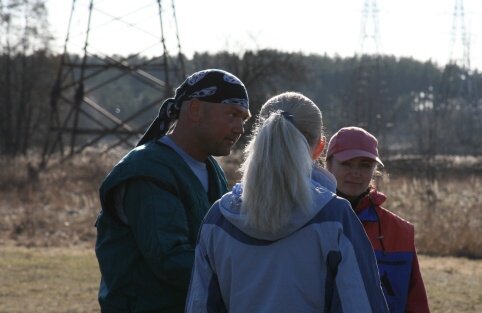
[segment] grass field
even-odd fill
[[[99,273],[93,249],[81,248],[31,248],[3,246],[0,253],[0,313],[88,313],[100,311],[97,301],[97,294],[99,278]],[[463,258],[445,257],[432,257],[420,255],[420,263],[427,289],[432,313],[475,313],[482,312],[482,261]]]
[[[7,247],[3,246],[0,253],[0,275],[1,279],[0,290],[0,313],[24,313],[28,312],[61,313],[100,312],[96,299],[99,279],[99,273],[94,253],[84,248],[33,248]]]

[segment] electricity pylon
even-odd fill
[[[442,76],[439,89],[439,93],[435,103],[435,113],[437,116],[435,123],[437,136],[432,143],[433,147],[433,154],[445,153],[444,146],[457,145],[458,149],[467,153],[477,155],[482,152],[482,141],[480,134],[482,131],[482,105],[476,80],[477,79],[471,67],[470,58],[470,32],[466,26],[466,24],[463,0],[455,0],[454,4],[451,40],[450,55],[448,63],[445,67]],[[459,126],[452,128],[455,132],[447,133],[444,126],[448,123]],[[442,139],[449,145],[438,145],[439,140]]]
[[[376,136],[385,137],[385,107],[387,103],[388,92],[386,76],[386,65],[383,60],[381,39],[379,30],[378,13],[378,9],[376,0],[365,0],[362,13],[361,28],[357,51],[354,57],[354,74],[346,98],[347,107],[345,109],[344,122],[345,126],[352,125],[362,127]]]
[[[173,94],[173,83],[178,83],[185,78],[184,58],[177,28],[174,0],[167,6],[160,0],[119,1],[115,0],[73,0],[63,53],[60,58],[60,65],[55,83],[51,91],[50,126],[43,153],[42,167],[53,153],[58,152],[62,158],[73,156],[90,146],[95,146],[105,142],[104,152],[121,145],[133,146],[157,112],[160,105],[165,98]]]

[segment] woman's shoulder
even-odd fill
[[[377,213],[381,221],[385,226],[387,223],[392,226],[389,227],[395,227],[400,228],[413,233],[414,226],[412,223],[391,211],[382,207],[376,207]]]
[[[354,218],[358,219],[349,202],[345,199],[341,197],[334,195],[324,206],[320,211],[318,215],[323,217],[325,219],[341,221],[348,217],[350,218]]]

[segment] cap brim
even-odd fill
[[[343,162],[353,158],[360,157],[366,157],[376,161],[377,162],[382,166],[384,166],[384,165],[380,159],[375,155],[363,150],[346,150],[333,154],[333,155],[337,160]]]

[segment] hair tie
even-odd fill
[[[285,111],[281,111],[280,114],[286,119],[294,125],[295,125],[294,118],[295,117],[291,114]]]

